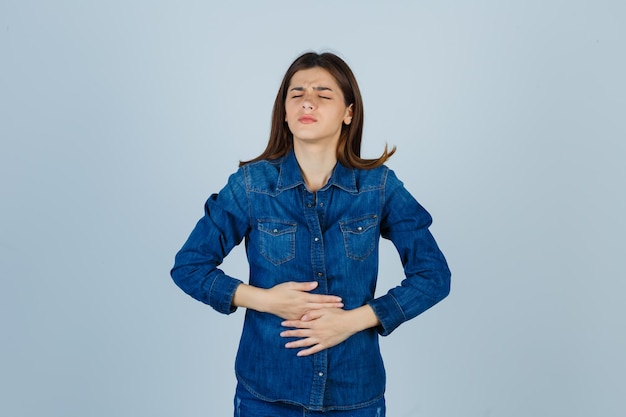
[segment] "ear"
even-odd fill
[[[346,112],[344,118],[344,124],[349,125],[350,125],[353,115],[353,104],[349,104],[351,105],[347,107]]]

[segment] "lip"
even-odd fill
[[[308,124],[312,123],[317,122],[317,119],[314,117],[310,115],[302,115],[302,116],[298,118],[299,123]]]

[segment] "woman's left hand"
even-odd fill
[[[359,331],[379,325],[378,319],[369,305],[352,310],[345,310],[338,308],[329,308],[314,310],[307,313],[299,320],[287,320],[282,322],[282,326],[294,328],[280,333],[280,337],[294,337],[299,339],[286,343],[285,348],[307,348],[297,352],[297,356],[308,356],[337,345]]]

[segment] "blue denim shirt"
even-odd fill
[[[269,314],[247,309],[235,366],[237,379],[256,396],[267,401],[284,401],[301,405],[311,410],[355,409],[370,404],[384,395],[385,373],[377,336],[390,334],[400,324],[420,314],[448,295],[450,286],[450,273],[444,257],[428,229],[432,218],[409,193],[391,170],[385,166],[369,170],[351,169],[337,164],[328,183],[314,194],[306,189],[294,152],[280,159],[247,164],[230,176],[228,183],[218,194],[211,195],[205,206],[205,213],[176,257],[171,277],[185,292],[222,313],[229,314],[236,309],[231,303],[235,291],[241,281],[226,274],[218,268],[225,256],[244,239],[250,269],[249,284],[262,288],[269,288],[286,281],[316,281],[320,284],[313,292],[341,296],[346,310],[370,304],[382,325],[355,334],[340,344],[310,356],[297,357],[297,350],[283,347],[289,339],[280,337],[282,318]],[[405,274],[399,285],[378,298],[374,298],[378,272],[378,249],[380,236],[391,240],[398,250]]]

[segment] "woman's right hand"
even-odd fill
[[[287,282],[279,284],[269,289],[262,289],[245,284],[240,284],[237,289],[233,298],[233,302],[234,306],[249,308],[259,311],[273,314],[286,320],[298,320],[308,312],[314,310],[326,308],[341,308],[344,306],[340,297],[332,295],[316,294],[309,293],[318,286],[318,282],[312,281],[310,282]]]
[[[282,318],[289,320],[289,318],[298,320],[304,316],[308,311],[326,308],[343,308],[342,298],[333,295],[315,294],[309,293],[319,285],[316,281],[311,282],[287,282],[279,284],[267,290],[269,308],[269,312]]]

